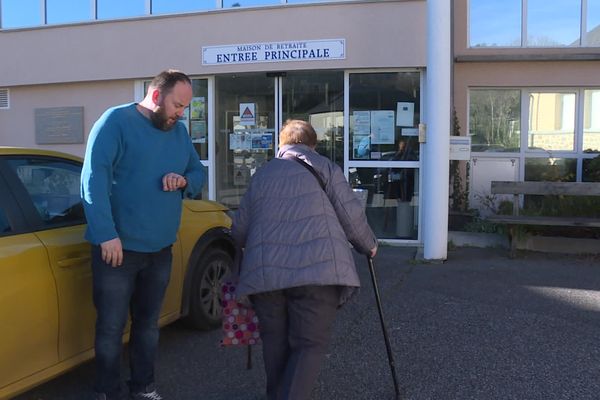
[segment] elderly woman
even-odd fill
[[[291,399],[300,400],[309,398],[328,344],[336,311],[360,285],[349,241],[358,252],[374,257],[377,250],[377,241],[367,222],[363,207],[354,194],[339,167],[315,151],[317,136],[313,127],[302,120],[288,120],[279,134],[280,147],[277,157],[258,170],[253,177],[233,220],[232,233],[238,245],[244,249],[238,288],[238,295],[250,295],[260,321],[263,352],[267,381],[267,395],[269,400]],[[310,173],[298,160],[311,166],[324,184],[323,189],[317,177]]]

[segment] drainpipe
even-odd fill
[[[426,124],[424,143],[423,174],[423,189],[424,195],[423,218],[423,259],[431,261],[444,261],[447,257],[448,224],[449,178],[450,101],[451,47],[451,13],[450,0],[427,0],[427,31]]]

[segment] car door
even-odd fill
[[[22,197],[9,184],[11,180],[5,165],[0,157],[0,323],[2,327],[0,345],[0,399],[20,386],[27,385],[27,380],[34,374],[58,363],[58,313],[57,290],[45,248],[33,232],[18,203]]]
[[[83,359],[88,357],[84,352],[92,349],[94,342],[95,310],[92,297],[92,277],[90,263],[90,244],[84,240],[85,219],[79,193],[81,166],[79,162],[57,157],[33,156],[14,156],[6,161],[23,185],[28,195],[28,201],[22,203],[22,207],[28,207],[35,216],[37,228],[36,235],[47,251],[50,266],[58,292],[59,328],[58,349],[60,362],[75,357]]]

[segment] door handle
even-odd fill
[[[83,264],[89,263],[91,260],[91,256],[87,255],[89,256],[84,256],[78,257],[68,258],[60,260],[57,263],[59,267],[66,268]]]

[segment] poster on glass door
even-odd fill
[[[246,126],[256,125],[256,103],[240,103],[240,113],[239,115],[240,119],[239,124]]]

